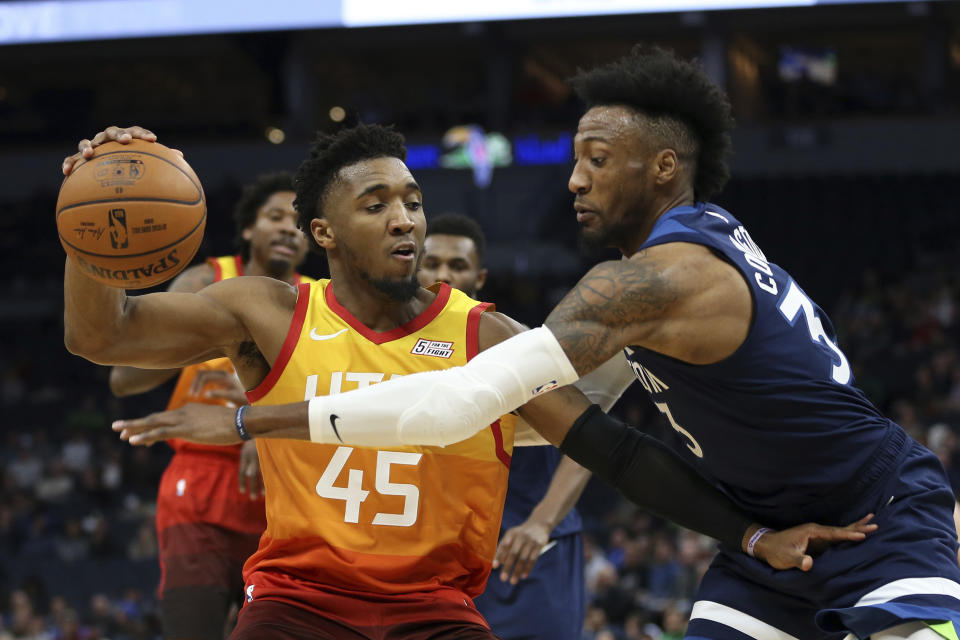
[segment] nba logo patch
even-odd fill
[[[533,389],[532,395],[536,396],[551,390],[556,389],[559,385],[557,380],[552,380],[548,382]]]
[[[448,342],[428,340],[422,338],[417,341],[410,354],[436,357],[448,359],[453,355],[453,342]]]
[[[254,593],[255,585],[249,585],[246,589],[246,602],[252,602],[254,598],[253,593]]]

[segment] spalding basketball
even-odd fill
[[[56,207],[56,219],[60,240],[66,252],[89,277],[108,286],[135,289],[150,287],[170,279],[191,262],[202,240],[206,217],[204,193],[196,174],[180,156],[161,144],[134,139],[128,145],[112,142],[98,146],[91,158],[76,165],[61,186]]]

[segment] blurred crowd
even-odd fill
[[[157,551],[153,517],[157,483],[170,454],[166,447],[133,448],[121,443],[109,429],[110,420],[141,415],[164,408],[170,387],[120,402],[109,395],[106,370],[64,352],[58,286],[62,254],[54,242],[38,243],[31,260],[44,268],[33,277],[9,278],[0,321],[8,338],[0,357],[0,408],[4,417],[0,506],[0,640],[150,640],[159,637],[156,617]],[[874,403],[941,457],[956,491],[960,491],[960,358],[960,270],[955,258],[956,218],[947,187],[955,176],[917,180],[853,180],[828,190],[826,180],[753,180],[733,183],[722,201],[746,223],[771,259],[784,265],[829,312],[859,384]],[[638,511],[601,482],[593,480],[580,504],[584,519],[588,610],[583,640],[670,640],[682,637],[696,585],[714,555],[714,542]],[[571,282],[532,270],[527,275],[493,274],[487,293],[502,311],[536,324]],[[37,234],[32,205],[12,202],[0,228],[0,262],[10,273],[20,259],[11,240]],[[615,410],[618,416],[667,440],[675,435],[640,389],[631,389]],[[230,228],[211,233],[212,255],[229,252]],[[211,203],[233,202],[236,186],[210,188]],[[911,216],[904,203],[914,201],[920,192],[923,216]],[[770,213],[771,193],[780,197],[777,214]],[[221,203],[220,220],[230,216]]]

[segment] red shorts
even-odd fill
[[[239,457],[234,449],[224,448],[224,453],[184,451],[176,453],[164,473],[160,483],[157,501],[157,527],[159,532],[171,526],[186,523],[203,523],[215,525],[237,532],[260,535],[266,527],[265,504],[262,496],[252,501],[238,490],[238,479]]]
[[[380,625],[370,625],[358,626],[344,622],[338,622],[297,606],[273,600],[255,600],[246,604],[240,613],[238,623],[229,640],[435,640],[453,638],[460,640],[496,640],[496,636],[486,626],[471,622],[443,620],[444,614],[442,605],[425,609],[423,613],[424,619],[386,626]]]
[[[161,619],[165,637],[220,640],[223,636],[224,623],[231,604],[242,602],[243,586],[242,569],[246,559],[256,551],[265,522],[263,498],[252,501],[239,492],[237,478],[238,461],[234,451],[225,456],[217,453],[179,452],[174,456],[161,481],[157,504],[157,518],[161,582],[159,588]]]

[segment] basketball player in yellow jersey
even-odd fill
[[[161,579],[159,587],[161,627],[166,640],[222,640],[230,609],[242,602],[242,566],[256,548],[266,523],[258,459],[254,442],[227,447],[199,445],[176,439],[166,441],[176,451],[161,480],[157,500],[157,525]],[[173,281],[168,290],[193,293],[215,282],[242,275],[266,275],[295,285],[310,280],[295,272],[305,257],[307,239],[297,230],[292,174],[285,172],[261,175],[245,188],[233,212],[239,254],[209,259],[203,264],[188,268]],[[148,370],[114,366],[110,375],[111,391],[118,397],[141,393],[156,387],[179,372],[180,376],[168,406],[171,410],[192,401],[236,407],[247,402],[229,358],[221,358],[180,369]]]
[[[438,375],[484,350],[523,330],[517,323],[446,287],[433,291],[418,287],[416,273],[425,233],[421,190],[403,161],[406,152],[401,135],[378,125],[362,125],[318,138],[296,179],[299,226],[328,257],[331,280],[297,287],[269,278],[234,278],[215,283],[195,294],[170,292],[127,297],[124,292],[90,280],[68,259],[65,268],[65,343],[70,351],[96,362],[154,368],[178,366],[228,356],[253,401],[277,419],[245,421],[246,405],[237,409],[191,404],[170,413],[176,416],[201,408],[201,415],[230,413],[232,433],[204,439],[206,424],[150,433],[150,441],[181,433],[208,444],[232,444],[259,434],[269,525],[258,551],[245,566],[247,598],[233,640],[344,638],[494,638],[471,602],[488,577],[495,549],[513,431],[509,420],[500,420],[450,447],[415,446],[381,433],[339,442],[337,415],[324,427],[334,440],[311,444],[304,397],[343,392],[403,374]],[[743,548],[759,527],[679,459],[660,446],[648,504],[667,517]],[[799,567],[810,539],[862,539],[862,530],[808,526],[763,535],[753,551],[775,566]],[[568,429],[590,404],[575,387],[535,397],[521,412],[531,420]],[[141,130],[108,129],[91,144],[143,135]],[[119,424],[124,438],[139,433],[139,426]]]

